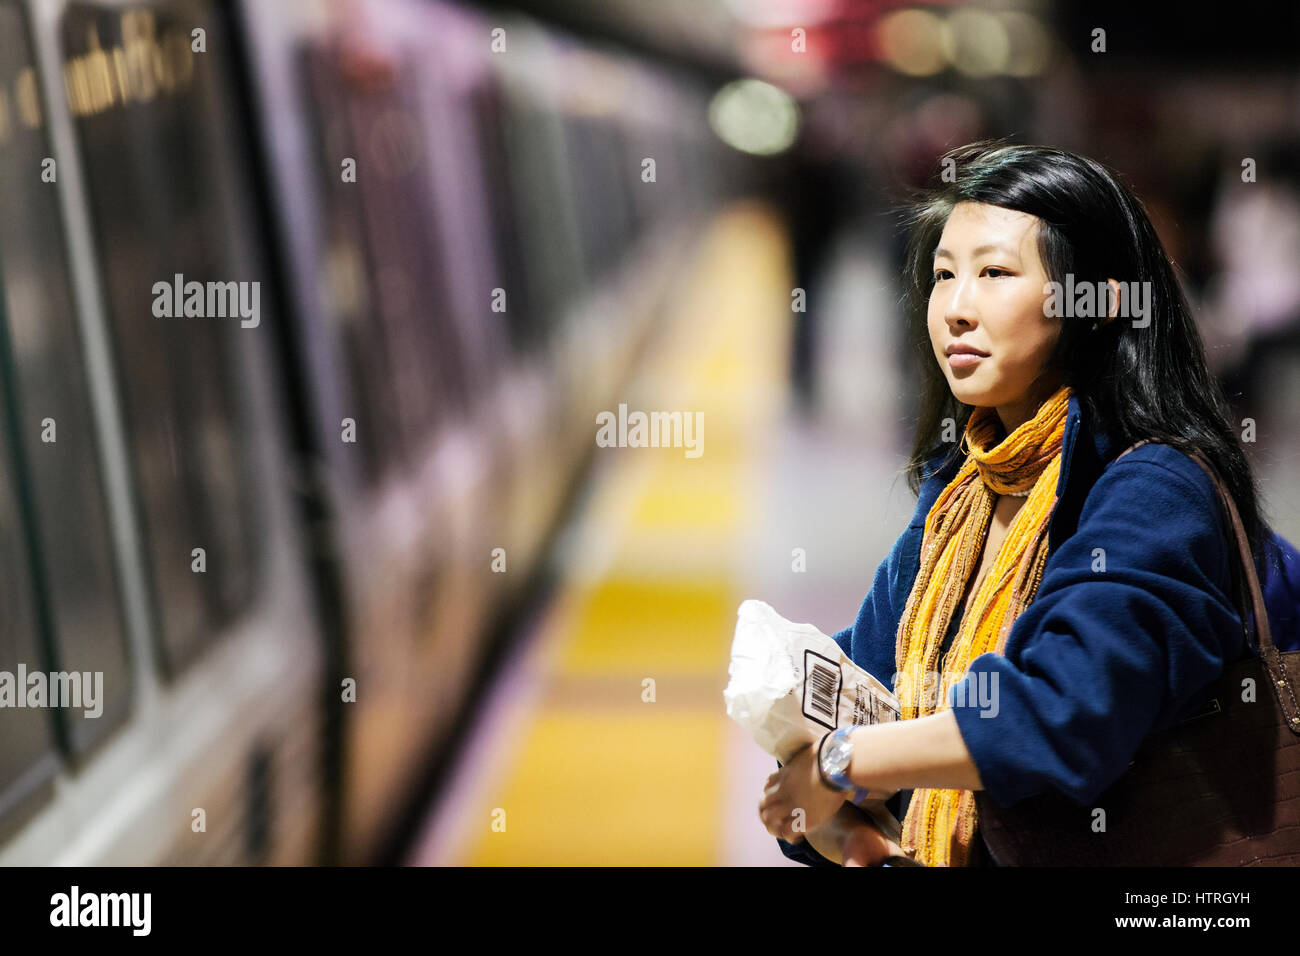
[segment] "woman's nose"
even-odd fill
[[[951,325],[964,324],[974,324],[977,320],[977,312],[975,306],[973,284],[964,279],[951,279],[952,291],[946,305],[944,316],[946,321]]]

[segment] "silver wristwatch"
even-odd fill
[[[823,781],[831,788],[844,792],[849,800],[857,805],[870,793],[868,789],[855,786],[848,775],[853,751],[851,733],[859,725],[851,725],[837,729],[823,738],[819,748],[819,768]]]

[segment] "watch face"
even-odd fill
[[[852,742],[846,737],[828,741],[824,756],[824,769],[828,776],[837,776],[845,773],[850,763],[852,752]]]

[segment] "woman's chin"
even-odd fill
[[[973,387],[968,383],[958,381],[950,383],[950,388],[954,397],[960,402],[966,405],[979,407],[991,405],[991,394],[989,389]]]

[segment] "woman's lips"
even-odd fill
[[[951,368],[957,369],[972,367],[988,356],[967,352],[955,352],[947,356]]]

